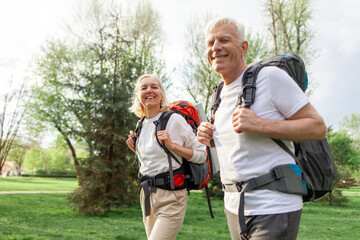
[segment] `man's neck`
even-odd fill
[[[241,76],[241,75],[245,70],[247,67],[246,63],[242,64],[234,71],[227,75],[222,75],[220,74],[225,84],[225,85],[229,85]]]

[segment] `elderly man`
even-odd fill
[[[217,150],[220,163],[221,180],[224,186],[229,186],[239,183],[245,183],[250,179],[267,174],[273,167],[284,164],[295,164],[294,159],[270,138],[281,139],[294,152],[292,141],[319,140],[325,137],[326,127],[324,121],[311,104],[306,96],[286,72],[276,67],[270,67],[262,68],[257,77],[255,96],[255,101],[249,110],[238,104],[238,95],[242,90],[242,75],[248,67],[245,62],[244,57],[247,53],[248,45],[244,38],[244,27],[234,19],[228,18],[221,18],[210,22],[206,28],[207,50],[207,58],[212,69],[221,75],[224,83],[220,96],[221,102],[214,117],[214,125],[206,121],[199,126],[197,138],[202,143],[210,146],[210,141],[214,140]],[[244,201],[240,201],[240,193],[236,191],[228,191],[225,187],[224,192],[225,212],[232,239],[296,239],[302,210],[302,196],[280,192],[272,189],[251,190],[245,193]],[[240,210],[241,204],[244,210],[244,226],[241,227]]]

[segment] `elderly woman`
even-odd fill
[[[169,163],[168,156],[156,140],[154,122],[158,120],[163,112],[168,111],[169,107],[166,97],[164,89],[158,77],[154,75],[145,74],[139,77],[136,84],[133,104],[129,111],[136,113],[142,123],[141,132],[138,136],[131,130],[126,142],[130,149],[135,152],[140,162],[140,172],[141,176],[140,181],[143,187],[140,194],[140,199],[143,216],[143,220],[148,239],[158,240],[167,239],[175,239],[182,226],[186,210],[187,198],[187,192],[184,183],[184,179],[175,179],[183,170],[181,165],[173,159],[171,163],[174,174],[175,185],[176,189],[170,189],[169,178]],[[183,158],[196,163],[203,163],[206,159],[206,147],[198,142],[191,128],[182,116],[178,114],[172,114],[167,124],[166,129],[157,133],[160,144],[164,144],[177,158],[181,162]],[[146,181],[150,179],[156,179],[156,181]]]

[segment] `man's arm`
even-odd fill
[[[326,126],[322,118],[311,104],[308,103],[293,115],[285,120],[276,120],[262,119],[256,116],[253,110],[240,107],[234,112],[232,121],[235,132],[240,133],[245,132],[262,135],[272,138],[292,141],[296,141],[319,140],[324,138],[326,133]]]

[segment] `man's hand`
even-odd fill
[[[215,128],[211,123],[207,122],[202,122],[198,128],[197,137],[198,141],[203,144],[209,146],[210,146],[210,142],[213,138],[213,132],[215,129]]]
[[[244,108],[240,105],[234,112],[232,116],[232,121],[233,127],[235,132],[239,133],[239,134],[243,132],[258,133],[260,129],[257,129],[261,126],[260,119],[256,115],[253,110]]]

